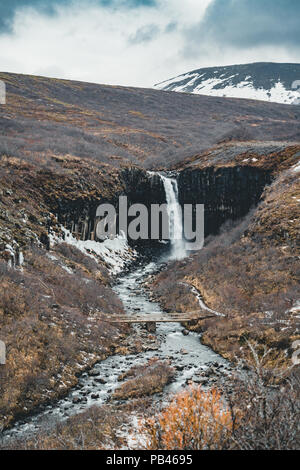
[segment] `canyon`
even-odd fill
[[[166,404],[173,393],[193,382],[208,388],[225,386],[237,364],[237,375],[243,376],[243,361],[251,362],[251,352],[247,345],[253,343],[261,355],[266,347],[272,351],[265,366],[272,370],[278,366],[286,379],[290,372],[294,341],[299,340],[298,265],[299,243],[299,109],[284,105],[211,97],[194,97],[150,90],[109,87],[1,73],[8,86],[8,104],[0,109],[1,136],[0,229],[1,280],[0,337],[7,345],[7,364],[1,368],[1,426],[4,431],[4,447],[33,439],[41,432],[50,436],[59,422],[64,426],[97,405],[100,411],[126,409],[124,422],[145,408],[144,399],[153,412]],[[144,204],[150,212],[152,204],[167,204],[170,235],[178,235],[172,240],[132,240],[119,233],[115,240],[97,240],[97,206],[108,203],[115,207],[119,219],[119,196],[126,196],[129,204]],[[141,325],[135,327],[106,321],[112,315],[120,315],[196,311],[200,306],[216,314],[214,318],[183,324],[161,324],[154,335]],[[204,204],[205,243],[202,250],[187,252],[181,236],[183,231],[179,208],[186,204]]]

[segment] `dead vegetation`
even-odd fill
[[[113,398],[120,400],[127,400],[133,398],[138,398],[152,395],[163,391],[164,387],[171,381],[176,371],[168,364],[169,363],[153,359],[146,364],[141,366],[135,366],[126,373],[121,376],[120,380],[128,379],[119,387],[113,392]]]
[[[267,348],[262,349],[255,343],[247,342],[247,347],[250,353],[244,356],[244,368],[248,368],[248,372],[243,378],[238,372],[234,375],[233,379],[227,386],[225,390],[225,396],[230,408],[234,427],[234,431],[231,438],[230,448],[241,450],[298,450],[300,443],[299,423],[300,413],[300,385],[299,366],[290,366],[288,370],[282,371],[280,363],[276,363],[272,370],[269,366],[269,357],[273,352]],[[245,361],[246,356],[251,359]]]
[[[300,189],[299,172],[294,170],[299,159],[300,153],[292,166],[278,175],[274,182],[265,192],[263,201],[258,208],[253,221],[249,228],[249,234],[254,240],[258,239],[279,245],[286,249],[290,246],[297,253],[300,248]]]
[[[272,246],[264,240],[254,240],[245,234],[253,222],[253,213],[241,223],[235,223],[231,228],[227,225],[219,236],[208,238],[205,248],[191,256],[188,260],[173,263],[152,281],[151,289],[155,297],[169,311],[197,310],[199,306],[198,299],[188,286],[196,288],[202,295],[208,306],[227,315],[227,318],[220,318],[205,320],[188,327],[202,333],[202,341],[230,360],[236,360],[246,340],[250,338],[274,349],[274,360],[279,354],[283,364],[290,360],[292,352],[291,345],[299,337],[297,313],[294,308],[299,298],[299,267],[298,258],[288,245],[284,250],[276,244]]]
[[[141,432],[146,436],[147,444],[147,450],[218,450],[224,448],[232,432],[233,426],[232,420],[229,408],[223,403],[221,394],[216,390],[212,390],[207,392],[203,391],[199,388],[190,387],[189,389],[178,393],[170,404],[158,416],[148,419],[141,427]]]
[[[2,368],[0,401],[1,417],[1,426],[5,428],[11,424],[15,419],[31,412],[41,405],[48,403],[67,393],[77,382],[78,374],[109,355],[120,345],[127,331],[124,327],[122,332],[115,326],[103,321],[103,315],[110,312],[123,311],[121,303],[110,288],[101,282],[94,265],[73,250],[73,258],[76,258],[76,266],[72,266],[72,271],[66,272],[64,262],[66,258],[59,258],[58,253],[52,260],[46,251],[36,248],[26,252],[26,261],[21,270],[11,269],[4,263],[0,264],[0,337],[7,345],[7,363]]]
[[[175,396],[174,400],[157,416],[142,421],[141,432],[146,438],[146,446],[148,450],[271,450],[295,450],[299,448],[299,419],[300,415],[299,400],[299,373],[293,371],[281,386],[274,385],[278,380],[278,370],[265,368],[265,362],[269,351],[259,354],[254,347],[250,344],[250,355],[253,363],[248,365],[248,373],[241,376],[240,371],[227,385],[223,392],[216,390],[204,391],[193,386]]]
[[[93,406],[84,412],[69,418],[66,422],[59,423],[50,429],[42,431],[38,434],[14,440],[11,444],[4,446],[5,449],[24,450],[91,450],[118,449],[124,444],[124,440],[118,431],[120,427],[126,425],[128,417],[122,410],[111,406],[105,406],[101,407]]]
[[[297,251],[299,240],[299,181],[289,169],[299,147],[282,143],[284,152],[258,149],[262,154],[258,160],[254,140],[299,140],[299,114],[296,108],[275,104],[164,93],[155,91],[103,86],[0,73],[0,78],[8,83],[8,104],[0,109],[0,177],[0,254],[5,262],[0,264],[0,337],[7,345],[7,365],[1,369],[0,397],[1,427],[8,427],[16,419],[65,394],[77,381],[77,374],[115,351],[122,351],[122,341],[127,332],[106,323],[98,313],[123,312],[122,307],[110,288],[107,270],[74,248],[64,244],[58,245],[50,258],[44,248],[49,248],[49,226],[58,233],[60,221],[68,225],[82,213],[87,214],[101,201],[112,201],[125,189],[118,167],[135,163],[148,168],[182,166],[183,159],[192,155],[190,164],[206,163],[214,157],[216,165],[250,165],[284,172],[266,192],[264,200],[250,221],[228,228],[218,237],[208,240],[206,248],[182,263],[174,263],[154,280],[152,288],[166,310],[196,310],[199,302],[183,282],[195,287],[203,296],[208,305],[227,314],[227,319],[207,320],[190,327],[202,333],[202,341],[229,359],[238,359],[251,339],[258,342],[258,353],[263,354],[266,345],[272,347],[272,354],[267,356],[265,366],[271,369],[278,358],[280,366],[290,364],[291,343],[299,337],[297,313],[291,311],[299,297],[298,289],[299,275]],[[255,401],[260,390],[256,381],[244,402],[251,405],[248,412],[236,391],[230,404],[234,409],[232,418],[243,415],[230,446],[237,448],[295,448],[295,418],[299,410],[294,405],[295,387],[286,383],[284,390],[274,394],[274,402]],[[108,408],[91,410],[59,426],[54,434],[46,433],[25,444],[26,448],[103,448],[122,445],[115,431],[123,418]],[[115,393],[115,398],[122,400],[159,393],[172,378],[174,372],[168,364],[156,362],[130,371],[126,381]],[[10,249],[7,245],[25,251],[25,265],[9,270]],[[223,437],[215,441],[214,448],[228,446],[231,423],[224,439],[222,430],[209,428]],[[218,143],[234,140],[234,145],[223,144],[216,154],[204,155],[198,153]],[[199,408],[197,396],[182,397],[188,405],[186,420],[190,417],[190,399]],[[250,137],[252,142],[243,153],[236,142]],[[195,436],[200,447],[213,446]],[[291,440],[287,438],[288,419],[292,427]],[[288,418],[279,430],[285,414]],[[263,404],[268,414],[261,414]],[[288,396],[285,409],[282,399]],[[214,395],[218,406],[220,395]],[[275,439],[269,430],[275,428]]]
[[[154,90],[115,87],[22,75],[1,73],[0,77],[7,85],[7,104],[0,109],[0,130],[1,138],[0,153],[21,157],[45,168],[56,165],[55,156],[67,155],[96,162],[102,162],[117,166],[124,164],[138,164],[148,168],[161,167],[169,167],[220,142],[243,141],[299,140],[298,110],[285,105],[255,101],[171,93]]]

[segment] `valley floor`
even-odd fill
[[[0,369],[0,425],[7,437],[2,447],[25,448],[114,448],[134,446],[131,434],[138,429],[137,420],[141,418],[145,447],[170,449],[177,445],[173,439],[156,442],[152,435],[168,436],[164,423],[177,419],[177,406],[169,402],[172,393],[182,388],[187,391],[176,398],[184,409],[187,422],[192,420],[188,410],[195,409],[204,420],[200,403],[213,404],[219,420],[224,400],[230,405],[217,439],[218,419],[208,433],[210,437],[205,443],[199,438],[194,448],[299,448],[299,365],[293,363],[295,345],[299,338],[299,145],[247,145],[247,150],[242,146],[226,145],[188,161],[185,168],[179,168],[181,185],[187,180],[192,195],[208,181],[205,195],[211,209],[217,198],[216,211],[209,209],[218,221],[217,234],[208,236],[203,249],[180,261],[174,260],[159,267],[146,265],[125,242],[95,249],[96,242],[85,240],[86,230],[94,234],[94,212],[100,200],[115,202],[118,195],[127,193],[134,202],[139,197],[155,199],[162,189],[144,170],[136,167],[118,170],[98,163],[90,168],[87,162],[65,156],[57,163],[58,169],[46,170],[18,158],[3,156],[1,160],[0,203],[0,337],[7,345],[7,364]],[[107,322],[104,316],[132,311],[196,311],[202,301],[211,309],[226,315],[192,324],[161,326],[155,337],[144,330]],[[136,270],[115,279],[111,273],[133,262]],[[189,387],[191,383],[203,387],[200,395]],[[157,414],[161,417],[157,429],[150,418]],[[237,182],[242,190],[237,194],[231,192]],[[186,435],[181,446],[187,446],[192,436]],[[235,221],[229,220],[228,214],[234,214]],[[252,200],[256,206],[249,212]],[[244,204],[238,204],[242,194]],[[244,211],[245,218],[237,217]]]

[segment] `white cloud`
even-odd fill
[[[75,5],[58,9],[58,15],[51,17],[36,12],[32,9],[23,9],[16,14],[13,26],[13,35],[3,35],[0,39],[2,70],[83,80],[102,83],[138,86],[149,86],[174,74],[180,73],[193,64],[183,62],[179,57],[185,41],[180,28],[192,24],[196,17],[198,22],[209,0],[200,1],[196,0],[161,0],[157,8],[140,7],[136,9],[108,9],[104,7],[89,6],[83,9]],[[138,36],[138,32],[145,30],[152,25],[156,25],[154,37],[139,43],[130,39]]]
[[[258,50],[240,51],[212,49],[199,45],[199,51],[189,56],[183,53],[186,49],[186,29],[199,23],[210,0],[160,0],[156,8],[142,7],[135,9],[109,9],[90,5],[82,9],[78,3],[68,7],[59,7],[57,16],[48,16],[29,9],[24,9],[15,16],[12,35],[1,35],[0,40],[0,70],[7,71],[50,76],[102,83],[150,87],[155,83],[202,66],[217,65],[260,60],[287,60],[286,50]],[[143,40],[138,42],[139,35],[144,33]]]

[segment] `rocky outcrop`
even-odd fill
[[[142,204],[147,207],[149,215],[149,228],[150,226],[150,215],[151,205],[165,202],[165,192],[160,178],[155,175],[151,176],[147,171],[137,167],[129,167],[120,171],[118,177],[118,183],[115,187],[114,193],[109,196],[104,198],[99,194],[95,193],[94,196],[78,197],[73,200],[63,199],[59,200],[58,213],[58,219],[74,234],[78,237],[84,240],[89,239],[96,239],[96,212],[99,204],[108,203],[113,205],[117,214],[117,231],[119,234],[119,196],[127,196],[127,203],[128,207],[134,204]],[[141,241],[136,244],[141,244]],[[128,220],[130,223],[130,216]]]
[[[145,205],[149,209],[151,208],[151,204],[159,204],[166,203],[166,197],[164,187],[161,179],[158,174],[152,173],[136,167],[134,167],[125,169],[122,173],[122,178],[123,178],[126,190],[126,194],[128,197],[128,203],[131,204],[140,203]]]
[[[179,197],[181,204],[205,204],[205,235],[216,234],[223,223],[230,219],[235,220],[240,218],[246,215],[252,207],[256,206],[259,201],[265,186],[272,181],[272,177],[269,171],[254,167],[239,166],[218,168],[210,167],[203,169],[198,169],[188,168],[179,173],[178,177]]]
[[[22,184],[30,184],[32,196],[36,202],[36,208],[33,201],[29,215],[20,214],[20,222],[6,216],[6,223],[12,226],[12,236],[4,240],[3,249],[14,240],[18,241],[20,230],[15,227],[15,222],[21,223],[28,232],[30,226],[44,247],[49,248],[49,231],[58,230],[61,224],[77,238],[83,240],[96,239],[96,212],[99,204],[110,203],[116,208],[118,229],[119,196],[127,196],[128,207],[134,204],[144,204],[148,210],[149,240],[129,240],[130,244],[142,250],[147,249],[158,254],[168,248],[168,245],[151,240],[151,205],[167,203],[163,182],[158,174],[148,172],[136,166],[127,167],[119,170],[112,169],[100,172],[92,172],[81,162],[71,174],[54,174],[48,171],[26,171],[22,168],[18,168],[19,183],[17,187],[19,192],[6,197],[7,203],[17,196],[20,200],[30,197],[22,192]],[[245,215],[259,200],[265,185],[271,182],[271,172],[260,167],[232,166],[197,168],[189,167],[177,173],[180,204],[204,203],[205,207],[205,232],[206,236],[217,232],[221,225],[229,219],[237,219]],[[19,246],[26,245],[26,240],[20,240]],[[177,175],[173,171],[172,178]],[[43,210],[41,220],[41,206]]]
[[[205,204],[205,236],[217,233],[222,225],[228,220],[236,220],[246,215],[252,207],[257,206],[266,185],[270,184],[272,180],[271,171],[251,166],[224,167],[191,168],[186,168],[177,174],[179,194],[179,201],[181,205],[188,204]],[[148,222],[149,226],[149,240],[129,241],[135,246],[142,249],[147,247],[157,249],[166,247],[150,239],[151,219],[151,205],[166,203],[165,190],[161,178],[156,174],[147,172],[139,167],[130,167],[121,171],[119,177],[119,186],[113,198],[104,202],[110,202],[116,207],[117,215],[119,214],[118,197],[122,195],[127,197],[128,207],[134,204],[142,204],[147,207],[149,216]],[[95,239],[95,215],[99,200],[91,201],[85,201],[81,206],[81,210],[74,214],[73,208],[67,216],[69,220],[71,213],[73,218],[71,231],[83,238]]]

